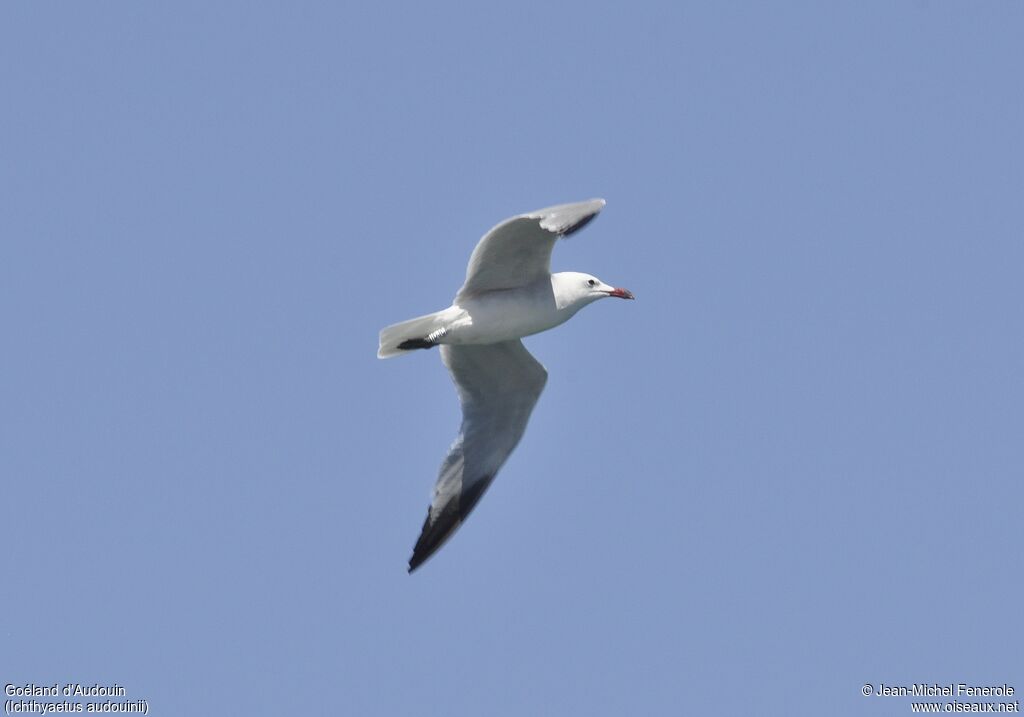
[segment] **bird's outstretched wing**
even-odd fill
[[[441,356],[458,390],[463,416],[460,432],[441,466],[432,502],[409,564],[409,572],[413,571],[435,552],[463,522],[489,486],[500,468],[521,439],[532,411],[546,383],[547,373],[543,366],[530,354],[519,339],[486,345],[441,345]]]
[[[465,283],[456,296],[456,302],[463,297],[482,292],[523,286],[550,274],[550,258],[555,241],[582,228],[598,214],[605,204],[604,199],[593,199],[584,202],[554,206],[507,219],[493,228],[479,241],[469,261]]]

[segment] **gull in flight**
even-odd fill
[[[470,257],[466,279],[449,308],[385,328],[379,333],[379,359],[437,346],[457,390],[463,415],[460,431],[441,466],[426,519],[408,565],[410,574],[435,553],[465,520],[521,438],[547,379],[547,371],[525,348],[520,339],[561,325],[589,303],[608,297],[634,299],[632,292],[611,286],[593,276],[576,272],[550,273],[550,258],[555,242],[585,227],[606,204],[602,198],[551,207],[506,219],[483,236]]]

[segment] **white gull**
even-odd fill
[[[470,258],[466,279],[449,308],[382,329],[377,357],[386,358],[436,345],[458,391],[463,414],[460,432],[442,463],[428,514],[408,565],[410,573],[436,552],[465,520],[521,438],[548,376],[546,370],[526,349],[519,339],[562,324],[585,306],[603,297],[634,298],[628,290],[611,286],[586,273],[550,271],[550,255],[557,239],[574,233],[591,221],[605,205],[603,198],[542,209],[505,220],[482,237]]]

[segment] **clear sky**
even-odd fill
[[[0,597],[0,681],[120,684],[155,715],[865,715],[910,714],[910,698],[860,696],[864,683],[1009,684],[1024,692],[1021,504],[1024,500],[1024,92],[1024,3],[919,1],[829,3],[472,3],[10,2],[0,8],[0,326],[0,542],[5,560]],[[600,218],[554,250],[554,269],[584,271],[635,291],[637,302],[599,302],[556,330],[525,341],[551,375],[524,439],[466,525],[420,572],[405,574],[440,462],[459,425],[458,403],[436,351],[380,361],[374,356],[380,327],[449,305],[479,235],[510,214],[596,196],[609,200]]]

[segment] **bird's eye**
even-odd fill
[[[592,287],[596,285],[596,281],[593,279],[591,279],[587,282],[590,287]]]

